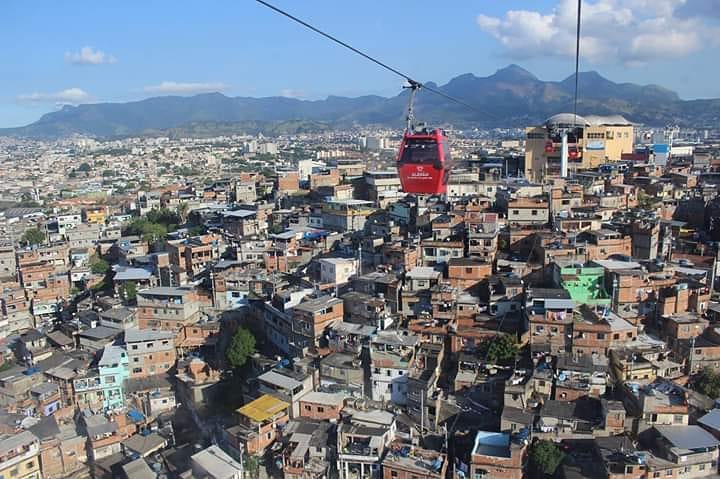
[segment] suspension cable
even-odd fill
[[[577,128],[577,108],[579,84],[579,68],[580,46],[581,13],[581,8],[582,0],[578,0],[577,5],[577,16],[576,39],[575,66],[575,85],[574,98],[573,117],[574,127]]]
[[[472,110],[476,112],[491,118],[498,118],[493,115],[476,107],[434,88],[415,80],[409,75],[375,58],[330,34],[325,32],[303,20],[271,4],[264,0],[255,0],[257,2],[281,15],[286,17],[343,47],[347,49],[404,79],[412,86],[420,87],[426,90]]]

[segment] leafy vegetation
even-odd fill
[[[268,228],[268,232],[272,234],[278,234],[282,233],[285,229],[282,224],[273,224]]]
[[[243,457],[243,463],[244,469],[249,476],[254,479],[259,477],[259,464],[260,462],[258,457],[254,455],[249,455],[245,454]]]
[[[12,368],[15,364],[11,361],[5,361],[4,363],[0,364],[0,372],[2,372]]]
[[[110,267],[109,263],[103,259],[97,256],[90,257],[89,263],[92,273],[97,274],[106,274]]]
[[[46,237],[44,232],[37,228],[31,228],[26,230],[22,236],[20,242],[29,245],[36,245],[41,244],[45,241]]]
[[[88,172],[92,170],[92,169],[91,165],[85,162],[78,166],[77,171],[84,172]]]
[[[127,281],[122,284],[119,289],[119,293],[122,298],[126,301],[132,301],[136,300],[137,296],[137,285],[131,281]]]
[[[711,367],[706,367],[700,371],[694,380],[695,389],[705,395],[713,399],[717,399],[720,398],[720,374],[716,373]]]
[[[499,363],[514,360],[518,353],[518,348],[516,338],[508,334],[501,334],[494,337],[487,338],[481,343],[480,348],[481,357],[485,357],[490,363]]]
[[[529,457],[530,461],[530,467],[531,477],[541,477],[552,476],[558,467],[562,462],[564,458],[564,454],[552,441],[544,440],[539,440],[532,444]]]
[[[244,328],[240,328],[235,334],[230,344],[226,350],[226,357],[230,366],[236,369],[244,366],[251,355],[255,353],[256,349],[256,342],[255,338],[250,331]]]
[[[144,217],[136,219],[130,223],[123,233],[126,235],[136,235],[142,237],[145,242],[152,243],[159,241],[165,238],[168,233],[176,230],[181,220],[177,213],[165,208],[160,209],[154,209],[147,213]]]

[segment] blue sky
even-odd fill
[[[230,96],[262,96],[281,95],[315,99],[331,94],[352,96],[370,93],[392,95],[399,91],[401,80],[250,0],[218,0],[206,2],[175,0],[105,2],[97,1],[3,0],[0,4],[0,84],[0,127],[25,125],[65,103],[135,100],[165,94],[190,94],[217,89]],[[405,1],[273,0],[276,4],[424,81],[444,82],[467,71],[483,77],[510,63],[517,63],[545,80],[560,80],[573,72],[574,0],[511,0]],[[682,98],[720,97],[718,50],[720,46],[720,0],[584,0],[582,70],[596,70],[612,80],[659,84],[679,92]]]

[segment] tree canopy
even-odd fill
[[[564,458],[564,454],[552,441],[544,440],[539,440],[532,444],[530,451],[530,465],[532,477],[541,477],[553,475],[558,467],[562,462]]]
[[[127,301],[134,301],[137,296],[137,285],[131,281],[127,281],[122,284],[119,289],[119,295]]]
[[[240,328],[235,334],[230,344],[226,350],[226,357],[232,368],[239,368],[243,366],[251,355],[255,353],[256,349],[256,342],[255,338],[250,331],[244,328]]]
[[[695,389],[713,399],[717,399],[720,398],[720,374],[717,373],[709,367],[704,367],[696,377],[694,381]]]
[[[21,238],[21,242],[30,245],[36,245],[40,244],[44,242],[46,237],[44,232],[37,228],[30,228],[25,231]]]
[[[89,263],[92,273],[97,274],[105,274],[110,268],[109,263],[103,259],[97,256],[93,256],[90,260]]]
[[[164,239],[168,233],[177,229],[177,225],[181,222],[179,215],[175,212],[166,208],[154,209],[148,212],[144,217],[135,219],[125,230],[125,234],[142,236],[143,240],[149,243],[153,243]]]
[[[480,352],[481,357],[485,357],[488,362],[495,363],[509,361],[514,359],[518,353],[518,348],[516,338],[508,334],[500,334],[491,338],[487,338],[481,343]]]

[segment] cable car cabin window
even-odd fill
[[[446,166],[451,160],[451,155],[449,145],[446,141],[441,143],[442,147],[443,155]]]
[[[405,142],[403,154],[401,159],[401,163],[416,164],[432,164],[439,168],[441,165],[438,148],[438,144],[435,140],[417,139],[410,139]]]

